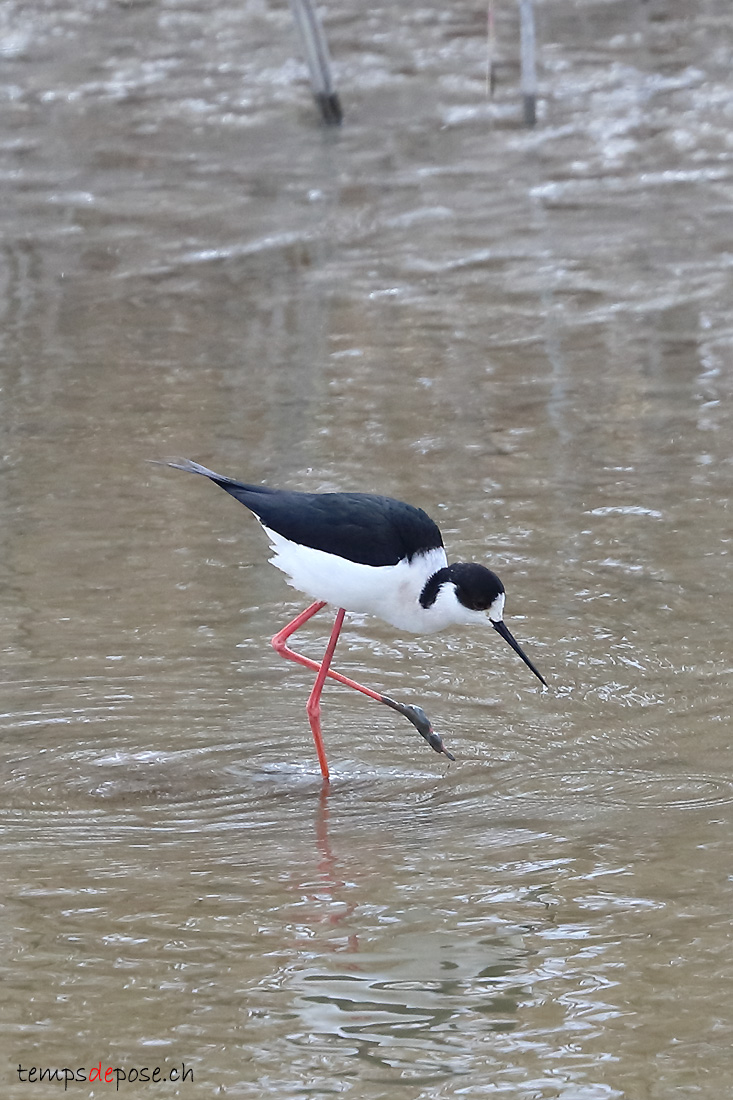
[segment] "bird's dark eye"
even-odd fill
[[[467,587],[460,585],[456,585],[456,596],[460,603],[469,610],[480,611],[485,610],[488,606],[482,598],[479,598],[477,594]]]

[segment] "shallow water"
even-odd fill
[[[732,89],[733,24],[728,3],[540,3],[541,99],[536,129],[521,126],[514,7],[499,6],[499,89],[485,98],[485,13],[459,1],[448,10],[339,3],[325,12],[346,119],[338,133],[317,127],[286,5],[171,3],[10,5],[0,32],[4,102],[0,362],[3,438],[0,492],[2,675],[3,1097],[29,1096],[17,1066],[194,1072],[165,1090],[176,1096],[419,1098],[486,1096],[575,1100],[722,1097],[730,1086],[731,703]],[[331,685],[324,696],[323,725],[334,781],[323,791],[304,712],[311,674],[278,661],[267,640],[303,603],[268,564],[265,539],[245,510],[206,483],[144,462],[184,453],[227,474],[294,488],[381,491],[421,505],[440,522],[452,558],[490,561],[508,587],[507,623],[550,682],[546,692],[494,633],[404,637],[368,618],[351,618],[337,650],[337,668],[395,697],[424,705],[457,761],[449,766],[397,714]],[[330,627],[324,611],[298,635],[302,651],[319,656]],[[102,1085],[75,1079],[69,1095],[104,1095]],[[128,1096],[156,1093],[155,1083],[120,1081]],[[57,1095],[61,1083],[36,1083],[35,1095]]]

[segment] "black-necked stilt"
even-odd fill
[[[307,493],[247,484],[220,475],[193,461],[181,458],[163,464],[207,477],[248,508],[261,523],[275,552],[270,561],[288,576],[291,585],[316,600],[271,639],[278,654],[316,671],[317,677],[306,706],[323,778],[330,778],[320,726],[320,695],[327,676],[405,714],[435,751],[453,759],[420,707],[399,703],[332,670],[330,665],[346,611],[376,615],[397,628],[417,633],[432,633],[454,624],[470,625],[490,623],[545,686],[546,682],[503,623],[505,590],[498,576],[483,565],[471,563],[448,564],[440,529],[423,510],[388,497],[359,493]],[[318,663],[288,648],[287,639],[328,603],[339,609],[322,662]]]

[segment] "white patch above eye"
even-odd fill
[[[492,602],[488,609],[488,617],[493,622],[499,622],[503,621],[503,617],[505,600],[505,593],[500,593]]]

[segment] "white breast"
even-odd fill
[[[323,551],[295,544],[268,528],[263,527],[275,552],[269,561],[288,576],[290,585],[313,598],[353,612],[375,615],[399,629],[415,632],[432,632],[446,626],[446,621],[420,606],[419,597],[428,579],[447,564],[444,548],[436,548],[414,557],[412,561],[402,560],[396,565],[375,567],[349,561]]]

